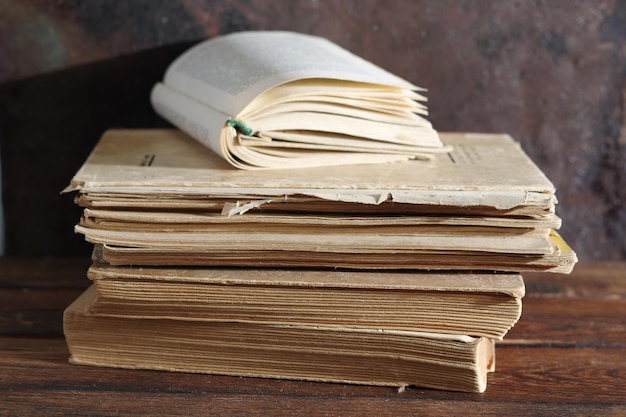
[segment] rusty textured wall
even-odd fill
[[[195,41],[219,34],[248,29],[288,29],[321,35],[429,90],[431,121],[438,130],[507,132],[522,142],[524,148],[557,186],[558,211],[564,220],[563,234],[583,259],[626,259],[626,0],[579,1],[575,0],[481,1],[271,0],[66,1],[0,0],[0,147],[3,157],[4,198],[8,230],[7,249],[10,254],[69,255],[87,251],[87,246],[70,232],[78,213],[68,199],[57,196],[104,129],[117,126],[147,127],[164,125],[147,105],[147,93],[171,59]]]

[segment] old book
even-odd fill
[[[505,209],[492,206],[470,205],[460,201],[460,205],[450,205],[441,201],[434,203],[424,196],[424,203],[397,202],[390,199],[380,202],[370,195],[348,195],[340,193],[333,196],[336,200],[325,199],[331,196],[309,197],[290,195],[285,198],[268,198],[252,200],[253,196],[226,197],[221,198],[206,194],[194,195],[177,193],[170,190],[153,195],[144,188],[137,193],[133,190],[85,191],[76,197],[76,203],[86,208],[132,209],[191,210],[205,210],[209,212],[219,212],[228,216],[261,210],[265,213],[340,213],[348,215],[392,215],[463,216],[467,218],[489,217],[516,219],[534,218],[545,221],[544,226],[558,220],[554,213],[554,202],[545,200],[544,195],[535,200],[531,194],[528,200],[519,205]],[[72,185],[66,191],[77,190]],[[350,198],[363,199],[351,202]]]
[[[384,164],[370,164],[284,170],[266,170],[250,172],[233,169],[219,157],[180,131],[167,129],[110,130],[105,133],[88,158],[72,179],[66,191],[78,191],[81,195],[80,203],[98,200],[98,207],[122,207],[128,202],[137,202],[153,209],[168,208],[211,208],[229,216],[259,210],[299,211],[344,213],[453,214],[546,218],[554,216],[556,200],[553,185],[510,136],[500,134],[441,133],[442,140],[454,147],[454,151],[436,156],[433,162],[412,161]]]
[[[299,229],[295,227],[282,230],[266,226],[251,231],[234,228],[223,227],[219,228],[203,227],[198,230],[185,231],[159,230],[127,230],[120,228],[109,229],[86,227],[84,223],[75,227],[89,242],[131,247],[180,248],[184,247],[192,251],[202,249],[209,251],[224,250],[240,250],[261,251],[265,250],[314,251],[321,247],[330,252],[344,253],[357,251],[361,253],[410,253],[427,250],[438,251],[463,251],[542,255],[553,253],[555,248],[549,238],[549,230],[523,230],[509,233],[508,229],[493,228],[489,231],[484,228],[460,227],[395,227],[388,225],[364,228],[339,226],[334,228],[310,227],[303,226]]]
[[[127,244],[135,240],[135,246],[157,241],[165,233],[179,241],[191,244],[201,236],[205,243],[217,239],[228,246],[228,241],[240,240],[243,235],[251,235],[250,245],[254,239],[262,239],[268,243],[274,242],[278,244],[289,236],[302,242],[315,238],[332,239],[332,245],[339,245],[342,240],[350,242],[356,237],[363,237],[362,244],[375,235],[386,248],[392,249],[402,239],[411,236],[415,250],[428,238],[427,248],[438,249],[437,245],[444,245],[448,248],[460,239],[470,239],[464,244],[467,250],[482,244],[491,249],[493,239],[497,239],[500,246],[497,250],[528,250],[520,247],[523,240],[530,244],[530,250],[546,249],[545,241],[551,230],[551,226],[559,228],[560,219],[555,216],[545,219],[528,219],[479,216],[434,216],[378,215],[312,214],[304,212],[297,215],[281,213],[249,213],[243,216],[225,216],[218,212],[123,210],[102,210],[86,208],[77,229],[89,239],[103,239],[112,244],[116,238]],[[510,237],[510,243],[500,243],[502,237]],[[393,239],[391,243],[383,241]]]
[[[463,334],[501,339],[520,317],[524,290],[523,278],[517,274],[442,273],[411,272],[318,270],[300,269],[191,268],[116,267],[94,263],[87,273],[99,292],[89,309],[92,313],[100,315],[139,318],[167,318],[187,320],[214,321],[415,331],[448,334]]]
[[[235,232],[245,230],[252,232],[262,232],[267,228],[278,230],[333,228],[353,229],[367,227],[393,227],[425,232],[439,229],[455,233],[472,230],[481,231],[486,234],[518,234],[528,232],[546,234],[552,229],[559,229],[562,221],[557,215],[541,218],[529,218],[505,216],[456,215],[452,214],[410,215],[390,212],[372,213],[320,213],[301,211],[288,213],[263,209],[262,213],[254,211],[238,216],[229,216],[212,209],[164,208],[154,210],[158,204],[155,200],[155,206],[149,207],[120,206],[119,208],[109,207],[103,209],[86,207],[81,218],[81,225],[91,228],[106,230],[188,232],[217,231],[226,228]]]
[[[550,240],[554,246],[553,252],[546,255],[534,255],[487,252],[422,250],[405,253],[362,253],[357,251],[343,252],[326,252],[323,247],[316,251],[270,250],[255,251],[251,250],[204,250],[200,248],[177,247],[171,246],[166,248],[146,247],[131,247],[102,244],[94,244],[93,260],[114,265],[127,265],[166,266],[170,265],[189,266],[235,266],[258,267],[315,267],[369,269],[379,270],[384,269],[455,270],[526,272],[538,271],[569,274],[578,260],[576,254],[556,232],[550,234]]]
[[[455,391],[484,392],[487,381],[487,373],[495,369],[494,341],[488,338],[394,330],[372,330],[347,327],[333,327],[294,325],[274,325],[250,323],[160,319],[138,319],[102,316],[90,313],[90,306],[97,291],[92,287],[66,309],[64,316],[64,330],[70,353],[70,361],[75,364],[130,368],[306,380],[404,387],[410,385]]]
[[[154,87],[151,98],[154,107],[158,113],[214,151],[236,167],[244,169],[283,168],[397,161],[415,158],[431,158],[433,153],[445,152],[446,148],[426,118],[427,112],[422,89],[353,54],[325,39],[309,35],[280,31],[248,31],[217,37],[201,42],[184,53],[169,66],[162,81]]]

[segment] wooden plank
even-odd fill
[[[572,274],[567,276],[542,273],[524,274],[527,293],[523,300],[523,310],[521,319],[506,336],[501,344],[520,344],[570,346],[626,347],[626,262],[600,262],[578,264]]]
[[[74,300],[78,297],[82,290],[42,290],[38,289],[16,290],[10,290],[2,289],[0,293],[0,334],[9,335],[36,335],[59,336],[63,334],[62,327],[62,320],[63,310]]]
[[[48,258],[40,259],[18,258],[0,258],[0,334],[29,335],[62,335],[62,311],[90,284],[85,274],[91,260],[80,258]]]
[[[578,264],[570,275],[565,275],[549,273],[523,273],[527,288],[527,297],[540,296],[567,297],[601,297],[620,298],[626,296],[626,262],[597,262]],[[86,278],[86,272],[91,262],[89,258],[6,258],[0,257],[0,289],[11,288],[83,288],[87,285]]]
[[[576,268],[573,275],[564,277],[551,274],[532,274],[524,276],[527,286],[527,294],[523,301],[523,313],[520,321],[505,338],[504,343],[559,344],[573,344],[607,346],[624,346],[626,330],[626,263],[584,264]],[[90,261],[82,258],[30,260],[30,259],[0,259],[0,334],[31,335],[62,335],[62,311],[90,284],[85,275]]]
[[[518,323],[506,334],[502,344],[522,344],[589,347],[589,346],[626,348],[626,299],[575,299],[553,298],[524,298],[522,315]]]
[[[355,397],[342,395],[304,394],[293,396],[281,394],[275,395],[256,394],[252,393],[244,395],[226,394],[215,396],[209,393],[163,392],[77,392],[72,390],[50,392],[42,391],[35,396],[13,393],[3,398],[5,405],[0,408],[12,412],[19,410],[20,415],[66,416],[70,415],[89,416],[199,416],[213,415],[220,416],[246,416],[250,415],[269,416],[372,416],[425,415],[436,417],[461,415],[495,417],[507,416],[512,417],[531,417],[551,415],[560,416],[626,416],[626,407],[621,404],[600,405],[595,403],[543,403],[528,401],[517,403],[484,401],[479,398],[460,400],[455,398],[441,399],[419,398],[415,399],[395,398],[393,393],[387,397]],[[15,403],[19,408],[10,408]]]
[[[469,415],[487,415],[530,416],[551,414],[560,415],[624,415],[626,411],[626,397],[623,386],[626,370],[623,349],[598,348],[504,347],[498,350],[498,370],[490,376],[487,392],[482,395],[410,388],[401,393],[392,388],[233,377],[75,366],[67,363],[67,352],[63,339],[0,338],[0,367],[3,371],[0,377],[0,415],[23,414],[38,414],[45,410],[46,415],[167,415],[246,414],[253,410],[256,415],[413,415],[421,409],[434,416],[455,415],[460,410]]]
[[[584,298],[626,298],[626,262],[592,262],[577,264],[572,273],[568,275],[545,273],[524,273],[523,277],[526,285],[527,298],[534,297]]]
[[[57,258],[26,258],[0,257],[0,289],[43,288],[84,288],[87,284],[86,272],[92,261],[88,258],[81,257]]]

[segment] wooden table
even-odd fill
[[[410,388],[401,393],[392,388],[145,371],[135,371],[68,365],[68,352],[62,334],[62,311],[88,284],[85,274],[89,261],[85,259],[0,259],[0,415],[82,415],[307,415],[404,416],[421,415],[444,416],[462,415],[505,416],[626,416],[626,263],[579,264],[572,275],[526,274],[527,296],[523,299],[523,318],[497,347],[497,370],[490,376],[486,394],[472,394]]]

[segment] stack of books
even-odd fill
[[[520,318],[524,288],[521,272],[532,271],[571,272],[577,257],[556,232],[562,223],[555,213],[556,200],[554,186],[508,134],[439,133],[447,152],[435,153],[432,160],[267,170],[239,170],[179,129],[107,131],[66,189],[85,210],[75,230],[94,244],[93,264],[88,273],[94,285],[65,311],[64,326],[72,363],[117,367],[396,386],[414,386],[479,393],[486,389],[487,374],[495,369],[495,345]]]
[[[397,386],[415,386],[480,393],[486,389],[487,373],[495,369],[494,346],[520,318],[524,286],[520,271],[570,272],[577,257],[556,232],[561,223],[555,212],[555,188],[510,136],[494,134],[438,134],[426,119],[424,90],[321,38],[292,32],[238,32],[199,43],[174,61],[150,95],[155,110],[180,130],[111,130],[103,136],[68,188],[85,211],[75,230],[94,244],[93,264],[88,273],[94,285],[66,310],[64,325],[72,363],[92,365]]]

